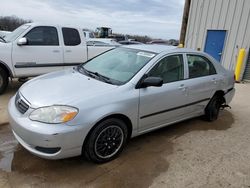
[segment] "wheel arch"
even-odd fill
[[[218,90],[214,93],[213,97],[216,96],[217,96],[221,97],[222,101],[222,104],[226,102],[224,96],[225,95],[224,91],[220,90]]]
[[[0,67],[6,71],[8,75],[8,77],[13,77],[13,74],[9,67],[8,68],[7,64],[0,60]]]
[[[83,146],[85,145],[88,139],[92,132],[99,123],[107,119],[114,118],[121,120],[125,123],[128,129],[128,139],[130,138],[132,134],[132,130],[133,128],[131,120],[125,115],[123,114],[112,114],[110,115],[109,115],[105,117],[100,120],[91,128],[86,137],[84,140]]]

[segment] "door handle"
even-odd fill
[[[73,51],[70,50],[66,50],[65,52],[69,53]]]
[[[212,81],[214,84],[217,84],[217,79],[215,78],[213,78]]]
[[[179,90],[186,91],[187,88],[186,88],[184,84],[181,84],[178,88]]]
[[[59,53],[61,51],[57,50],[53,50],[54,53]]]

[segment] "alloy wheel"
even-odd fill
[[[95,142],[94,148],[97,156],[104,159],[109,158],[113,156],[118,152],[122,145],[123,144],[124,134],[122,130],[119,126],[113,125],[111,125],[102,130],[98,136]]]

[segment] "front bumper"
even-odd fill
[[[76,156],[81,155],[82,151],[82,147],[84,140],[86,136],[87,130],[85,130],[83,126],[71,126],[63,124],[48,124],[32,121],[28,118],[29,110],[25,114],[21,114],[17,109],[15,103],[14,96],[10,101],[8,106],[9,118],[10,124],[15,137],[22,146],[32,153],[40,157],[50,159],[58,159]]]

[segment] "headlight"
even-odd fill
[[[68,106],[61,106],[57,105],[59,106],[52,106],[39,108],[35,110],[30,114],[29,118],[34,121],[39,121],[39,122],[55,124],[59,123],[63,123],[67,122],[71,120],[77,115],[78,111],[76,108]]]

